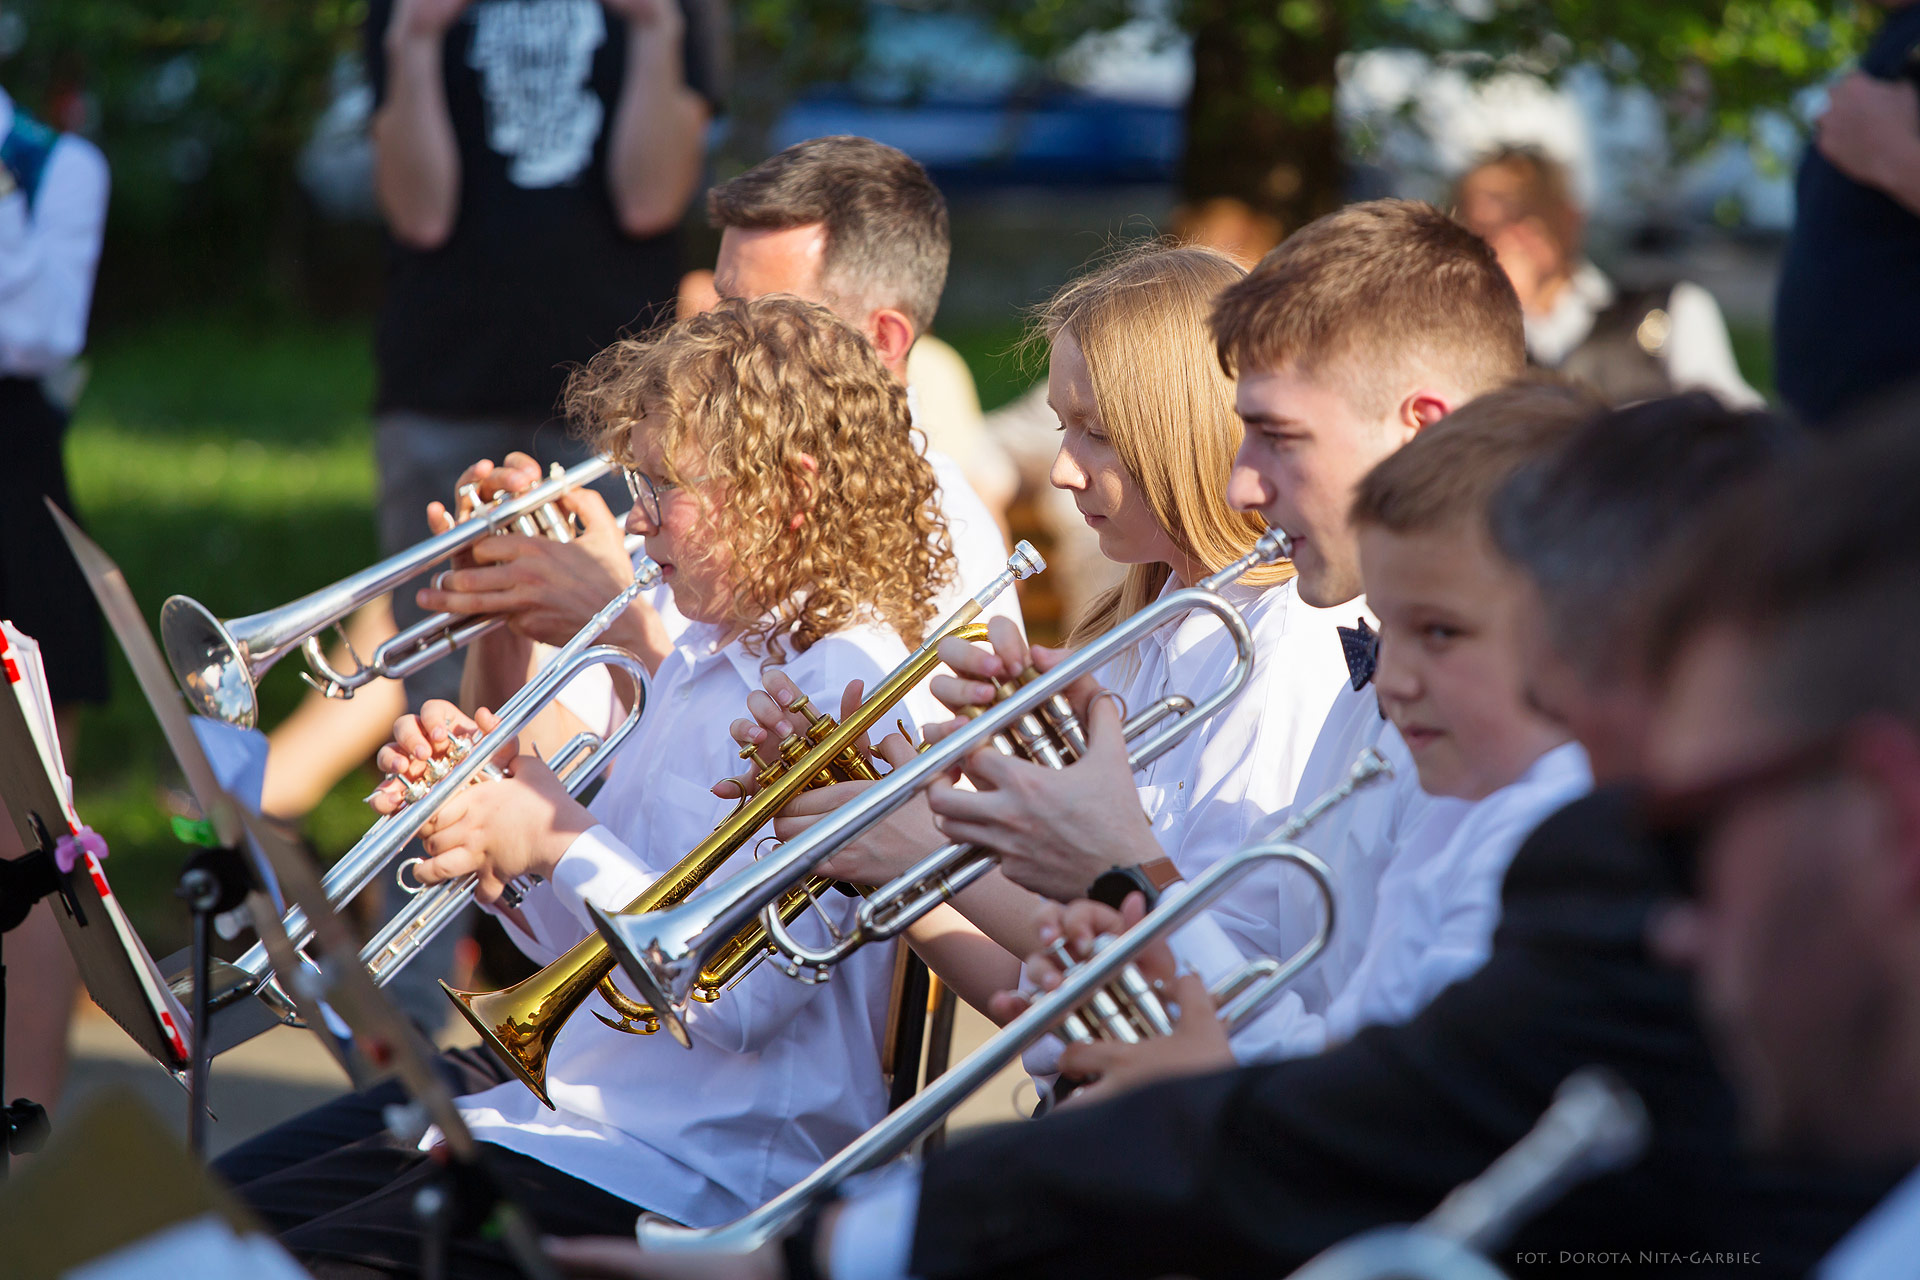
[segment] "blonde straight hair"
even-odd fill
[[[1174,545],[1211,573],[1250,551],[1266,524],[1257,514],[1234,511],[1226,499],[1228,478],[1241,435],[1232,386],[1218,360],[1209,321],[1218,293],[1246,276],[1245,271],[1224,254],[1204,248],[1159,246],[1134,253],[1067,284],[1039,313],[1040,327],[1049,341],[1068,332],[1084,353],[1100,418],[1115,451]],[[1068,642],[1075,646],[1100,636],[1159,596],[1172,571],[1166,563],[1129,565],[1121,582],[1096,598],[1072,629]],[[1264,588],[1293,577],[1292,566],[1284,564],[1252,572],[1242,581]]]

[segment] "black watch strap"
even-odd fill
[[[1158,903],[1159,889],[1140,866],[1113,867],[1096,878],[1086,891],[1085,896],[1089,899],[1119,910],[1127,897],[1134,892],[1144,893],[1149,911]]]

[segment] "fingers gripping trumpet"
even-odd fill
[[[938,665],[937,642],[950,635],[978,639],[985,632],[972,622],[1008,585],[1044,570],[1045,563],[1028,543],[1021,542],[1001,575],[931,632],[923,643],[842,723],[804,708],[809,729],[781,746],[779,762],[760,762],[767,784],[625,909],[634,913],[660,913],[681,903],[748,842],[801,789],[872,774],[856,748],[867,732]],[[663,1024],[684,1046],[692,1044],[680,1014],[662,1017],[664,1001],[633,1000],[610,981],[616,964],[599,935],[590,935],[548,966],[515,986],[491,993],[446,991],[484,1041],[547,1106],[552,1106],[545,1087],[546,1063],[562,1026],[597,989],[618,1017],[596,1016],[613,1029],[647,1035]],[[766,937],[757,911],[744,913],[688,974],[683,1000],[698,990],[714,995],[767,953]],[[805,892],[828,882],[803,874],[784,884],[771,901],[796,914],[806,906]]]
[[[469,783],[499,774],[490,763],[577,674],[603,664],[629,677],[636,697],[625,719],[604,741],[592,734],[579,735],[561,748],[551,763],[571,793],[577,794],[602,773],[617,749],[636,728],[644,711],[649,681],[644,664],[625,649],[594,643],[643,590],[659,580],[659,569],[649,560],[643,560],[633,583],[612,599],[499,710],[496,727],[476,740],[456,747],[431,762],[428,778],[409,784],[407,806],[379,820],[326,874],[322,883],[330,903],[340,905],[360,892],[418,835],[444,802]],[[376,982],[383,985],[472,900],[476,879],[472,875],[428,887],[408,882],[410,860],[395,871],[411,899],[362,949],[361,959]],[[255,992],[286,1014],[293,1004],[267,980],[272,965],[263,946],[255,945],[235,965],[250,978],[231,994]],[[294,907],[282,922],[291,946],[304,948],[314,933],[303,912]]]
[[[1052,703],[1074,681],[1094,671],[1163,624],[1196,608],[1215,614],[1232,637],[1238,658],[1225,681],[1205,698],[1165,712],[1128,744],[1130,768],[1143,768],[1237,696],[1252,674],[1253,640],[1244,618],[1219,591],[1254,567],[1284,559],[1289,551],[1285,533],[1270,529],[1250,553],[1193,587],[1167,594],[980,715],[697,903],[612,914],[590,907],[602,937],[647,1004],[668,1024],[675,1024],[710,960],[727,942],[804,881],[844,842],[890,814],[938,777]],[[815,953],[781,934],[792,964],[815,974],[866,942],[893,935],[993,867],[991,856],[967,846],[950,844],[866,899],[852,934]]]
[[[1173,886],[1148,914],[1119,936],[1107,938],[1085,962],[1060,953],[1065,971],[1061,985],[1033,1002],[974,1053],[786,1191],[741,1218],[716,1227],[691,1229],[643,1214],[635,1231],[642,1246],[657,1251],[750,1252],[775,1237],[849,1178],[870,1171],[907,1152],[918,1139],[1043,1036],[1054,1030],[1067,1039],[1111,1038],[1131,1042],[1172,1032],[1173,1015],[1133,963],[1142,951],[1192,919],[1245,876],[1268,866],[1289,866],[1308,874],[1323,902],[1322,920],[1316,934],[1286,959],[1256,958],[1211,989],[1219,1017],[1230,1033],[1251,1018],[1320,955],[1335,925],[1331,874],[1319,858],[1292,842],[1323,814],[1392,769],[1376,752],[1366,751],[1341,784],[1296,813],[1272,840],[1221,859],[1192,880]]]
[[[384,641],[347,673],[336,670],[327,660],[318,637],[357,609],[492,534],[512,532],[570,542],[575,532],[571,517],[557,504],[563,494],[608,475],[613,463],[597,457],[563,472],[557,466],[548,480],[520,495],[483,502],[463,489],[462,497],[478,504],[470,518],[368,568],[275,609],[223,621],[188,596],[172,596],[162,606],[160,626],[168,661],[184,694],[197,713],[243,727],[253,727],[257,716],[257,682],[267,670],[298,645],[311,669],[302,678],[329,697],[346,698],[378,677],[404,678],[504,624],[504,617],[442,612],[428,617]],[[643,539],[632,535],[626,540],[629,554],[639,550]]]

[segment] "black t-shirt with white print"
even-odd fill
[[[389,240],[387,293],[376,330],[377,410],[406,410],[457,418],[523,418],[540,423],[554,416],[569,365],[584,361],[625,332],[638,332],[669,316],[684,260],[678,230],[641,240],[621,231],[607,181],[607,149],[626,64],[626,22],[594,0],[476,0],[450,28],[442,50],[447,103],[459,150],[461,185],[456,225],[444,246],[423,253]],[[680,0],[686,16],[685,82],[718,110],[723,92],[720,23],[706,0]],[[394,0],[371,0],[363,35],[369,78],[380,103],[388,90],[384,39]]]

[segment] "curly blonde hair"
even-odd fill
[[[630,434],[636,422],[650,417],[659,422],[666,476],[703,502],[720,546],[731,553],[735,615],[748,620],[747,645],[774,663],[857,621],[881,621],[916,646],[935,611],[935,596],[953,578],[953,556],[931,466],[913,445],[906,395],[867,341],[825,307],[773,294],[753,301],[727,300],[654,335],[617,342],[572,375],[567,388],[567,410],[614,462],[631,463]],[[680,475],[676,461],[690,444],[705,460],[703,477]]]

